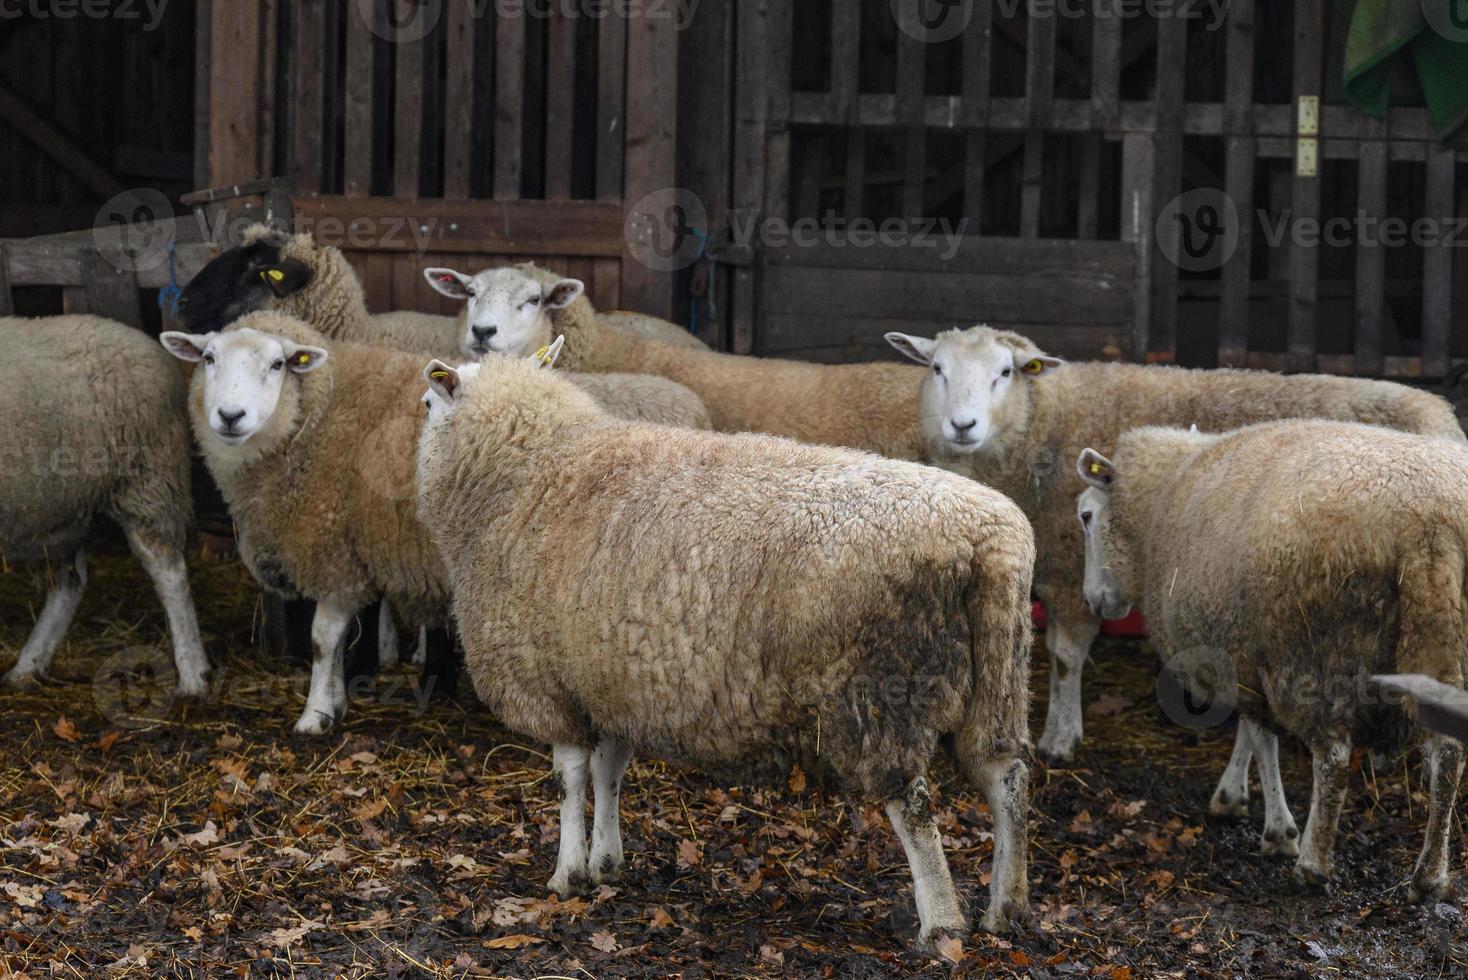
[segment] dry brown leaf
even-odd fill
[[[590,942],[593,947],[603,952],[610,953],[614,952],[618,949],[618,944],[614,935],[609,931],[600,931],[593,934]]]
[[[807,778],[805,774],[798,765],[794,765],[789,776],[788,784],[791,792],[797,794],[805,792],[807,784]]]
[[[675,923],[671,916],[663,906],[655,906],[652,911],[651,915],[650,928],[657,929],[671,928]]]
[[[696,841],[685,839],[679,842],[677,860],[679,868],[691,868],[699,866],[702,861],[702,847]]]
[[[965,955],[962,941],[954,937],[945,936],[935,942],[935,947],[940,956],[947,961],[956,965],[962,962]]]
[[[517,949],[529,945],[544,943],[544,938],[526,934],[513,934],[494,938],[486,942],[487,947],[493,949]]]
[[[273,930],[268,941],[277,948],[284,949],[294,945],[310,932],[324,928],[324,923],[318,920],[306,920],[297,926],[289,928],[281,928]]]
[[[70,742],[75,742],[79,740],[81,736],[74,724],[64,715],[58,717],[53,727],[53,732],[59,737],[65,741]]]

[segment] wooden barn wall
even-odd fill
[[[100,205],[124,187],[153,187],[175,196],[192,187],[194,139],[194,4],[187,2],[166,3],[159,22],[151,26],[147,4],[130,5],[133,17],[55,16],[45,4],[39,17],[27,5],[19,8],[23,16],[0,18],[0,237],[18,237],[90,227]],[[68,159],[79,153],[101,173],[85,182],[38,144],[37,138],[53,148],[59,138]],[[37,125],[49,133],[37,137]]]

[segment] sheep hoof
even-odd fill
[[[942,956],[937,945],[940,941],[947,938],[957,939],[961,941],[967,938],[969,931],[966,925],[935,926],[923,932],[919,937],[916,944],[916,950],[923,955],[940,960]]]
[[[1414,905],[1438,901],[1446,896],[1449,884],[1449,878],[1446,874],[1429,879],[1419,871],[1413,875],[1408,889],[1407,898],[1409,903]]]
[[[208,681],[206,676],[202,675],[196,678],[190,679],[180,678],[176,690],[177,696],[183,698],[202,699],[208,696],[210,690]]]
[[[980,929],[986,933],[997,934],[1020,930],[1030,920],[1029,909],[1014,902],[1006,902],[1002,908],[996,908],[992,903],[980,920]]]
[[[621,879],[624,867],[624,861],[620,856],[606,855],[599,859],[592,858],[589,878],[591,885],[596,886],[617,881]]]
[[[588,876],[584,869],[569,870],[558,868],[548,883],[548,891],[555,893],[563,899],[584,894],[588,889]]]
[[[1080,744],[1081,739],[1076,736],[1063,736],[1049,737],[1047,732],[1036,745],[1036,751],[1045,762],[1051,765],[1068,764],[1073,761]]]
[[[1293,870],[1293,878],[1297,885],[1308,891],[1323,892],[1327,891],[1329,887],[1329,876],[1328,872],[1312,865],[1297,863]]]
[[[310,709],[301,716],[294,729],[297,734],[317,736],[327,733],[335,724],[336,718],[313,709]]]
[[[1299,834],[1295,827],[1291,826],[1280,830],[1267,830],[1260,839],[1260,853],[1264,856],[1288,856],[1297,857],[1299,853]]]
[[[10,671],[3,676],[3,686],[19,690],[31,689],[39,686],[41,678],[38,673],[30,671],[23,671],[17,668]]]
[[[1209,812],[1212,816],[1231,819],[1241,819],[1248,817],[1248,803],[1247,798],[1236,799],[1223,790],[1219,790],[1214,795],[1209,805]]]

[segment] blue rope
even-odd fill
[[[173,315],[177,314],[178,306],[182,291],[178,283],[176,268],[175,249],[176,242],[171,238],[167,247],[168,269],[168,284],[160,290],[158,300],[159,307]]]

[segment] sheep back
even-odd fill
[[[697,395],[684,386],[662,377],[640,374],[576,374],[566,376],[575,386],[592,396],[602,410],[622,420],[650,422],[708,431],[712,426],[707,409]]]

